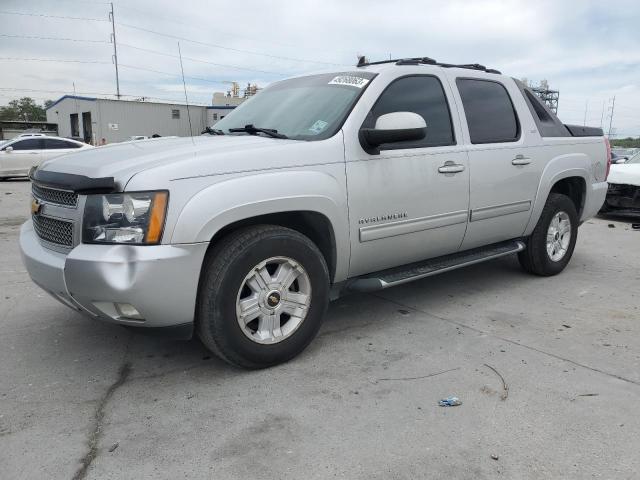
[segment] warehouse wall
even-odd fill
[[[83,137],[82,112],[91,112],[92,122],[96,122],[97,116],[97,109],[96,100],[91,99],[63,98],[63,99],[48,109],[46,110],[47,122],[58,124],[58,135],[62,137],[72,137],[70,115],[78,112],[79,124],[79,136]],[[95,130],[95,123],[93,127]]]
[[[206,113],[207,125],[212,126],[214,125],[232,111],[236,107],[224,106],[213,106],[211,107],[207,107]]]
[[[125,141],[129,140],[131,136],[138,135],[150,136],[156,134],[163,136],[190,136],[190,131],[186,105],[95,99],[78,99],[70,97],[63,99],[47,110],[47,121],[57,123],[59,135],[65,137],[72,136],[70,116],[78,112],[79,124],[79,137],[84,137],[84,132],[82,116],[83,112],[91,112],[92,141],[98,142],[104,137],[108,143]],[[193,135],[199,135],[206,125],[207,119],[206,107],[198,106],[189,106]],[[172,110],[179,110],[179,118],[173,118]]]
[[[149,136],[156,134],[163,136],[190,136],[189,122],[186,105],[181,105],[105,100],[97,100],[98,110],[97,139],[106,138],[108,143],[128,140],[132,135],[140,135]],[[196,106],[189,106],[193,135],[199,135],[206,126],[206,107]],[[180,119],[172,118],[172,110],[178,110]],[[109,128],[109,124],[117,125],[117,130]]]

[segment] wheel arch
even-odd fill
[[[567,195],[573,202],[578,213],[578,218],[581,219],[585,207],[588,182],[591,182],[591,173],[587,166],[590,158],[584,154],[569,154],[557,157],[549,162],[542,173],[529,221],[523,235],[527,236],[531,234],[539,219],[550,193],[561,193]]]
[[[260,225],[276,225],[294,230],[308,237],[318,247],[326,262],[332,282],[336,274],[337,252],[334,230],[329,219],[324,215],[315,211],[296,211],[277,212],[245,218],[226,225],[217,231],[211,239],[208,251],[212,250],[219,242],[223,238],[232,232],[245,227]]]
[[[332,281],[340,281],[347,277],[349,254],[348,227],[346,197],[334,177],[322,172],[302,171],[273,173],[240,177],[214,184],[195,195],[185,206],[179,216],[173,231],[172,243],[210,242],[211,247],[230,232],[249,225],[271,224],[293,229],[309,237],[318,247],[326,260]],[[265,191],[284,192],[280,195],[265,195]],[[265,189],[263,185],[268,185],[273,188]]]

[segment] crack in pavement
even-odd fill
[[[94,416],[93,426],[87,442],[88,450],[80,461],[81,465],[72,478],[74,480],[81,480],[85,478],[89,467],[97,455],[98,443],[102,435],[102,430],[105,413],[105,407],[117,389],[121,387],[127,380],[131,372],[132,368],[130,362],[126,362],[119,368],[118,376],[116,380],[108,389],[98,402]]]
[[[467,325],[463,323],[433,314],[412,306],[376,294],[370,293],[369,295],[384,301],[397,305],[433,318],[471,330],[475,332],[495,338],[511,344],[519,346],[556,359],[563,361],[588,370],[621,380],[628,383],[640,386],[640,381],[635,380],[613,373],[602,370],[570,359],[511,339]]]

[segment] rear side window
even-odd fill
[[[456,83],[461,96],[472,144],[478,144],[509,142],[516,141],[519,137],[519,124],[516,113],[508,93],[503,85],[495,81],[476,79],[457,79]]]
[[[15,151],[22,150],[35,150],[42,149],[42,140],[38,138],[32,138],[19,141],[10,145]]]
[[[63,140],[55,139],[44,139],[44,149],[65,149],[78,148],[81,146],[75,143]]]
[[[438,78],[431,76],[411,76],[398,79],[391,83],[381,95],[365,120],[363,127],[368,128],[373,128],[378,117],[382,115],[394,112],[412,112],[421,115],[425,120],[427,127],[426,137],[419,141],[398,142],[380,146],[381,150],[416,148],[451,145],[455,144],[450,112],[443,88]]]

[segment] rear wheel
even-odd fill
[[[312,241],[297,231],[277,226],[263,225],[248,227],[229,234],[210,253],[205,261],[200,287],[196,325],[198,334],[205,345],[225,361],[246,368],[263,368],[287,361],[302,351],[312,341],[320,326],[328,303],[329,275],[324,257]]]
[[[521,266],[528,272],[542,276],[550,276],[560,273],[570,261],[577,240],[578,220],[574,202],[568,197],[561,194],[551,193],[548,198],[539,220],[533,232],[527,241],[527,248],[518,254]]]

